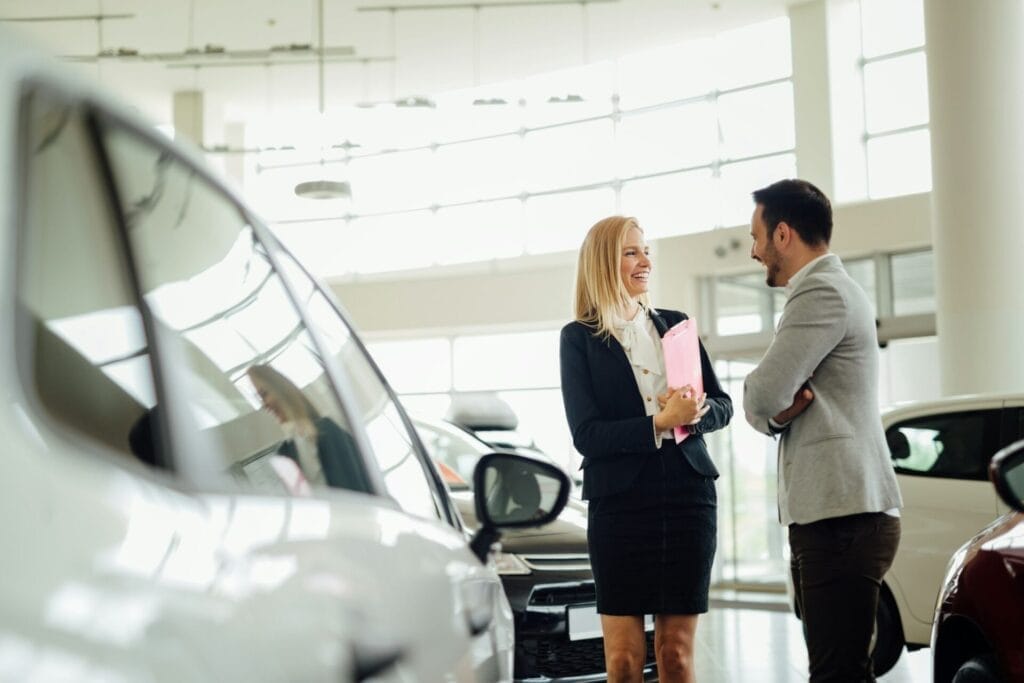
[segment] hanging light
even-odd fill
[[[335,199],[343,199],[351,197],[351,188],[349,182],[330,180],[313,180],[298,183],[294,189],[295,195],[303,198],[320,200]]]

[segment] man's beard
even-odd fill
[[[765,251],[764,257],[762,261],[766,268],[766,282],[767,286],[772,288],[780,286],[778,283],[778,277],[781,271],[781,267],[779,263],[778,253],[772,244],[769,244]]]

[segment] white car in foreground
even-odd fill
[[[565,503],[569,482],[555,468],[507,455],[487,456],[478,470],[477,512],[490,522],[470,547],[459,515],[399,404],[337,306],[234,195],[209,175],[202,162],[6,33],[0,41],[0,360],[0,467],[0,546],[4,555],[0,586],[0,681],[420,681],[510,681],[513,634],[510,609],[495,570],[484,562],[498,529],[539,525],[555,517]],[[522,511],[509,506],[504,476],[554,477],[562,492],[546,509]]]

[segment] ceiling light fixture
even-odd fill
[[[295,195],[301,198],[319,200],[342,199],[350,199],[352,195],[349,182],[321,178],[315,180],[300,182],[294,188]],[[324,27],[323,0],[316,0],[318,40],[317,46],[318,78],[318,109],[322,123],[325,112],[325,84],[324,61]],[[321,165],[324,163],[321,157]]]
[[[321,200],[351,198],[351,188],[348,182],[328,180],[316,180],[314,181],[307,181],[298,183],[294,189],[296,196],[308,199]]]

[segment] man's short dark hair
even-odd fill
[[[797,232],[803,242],[810,246],[829,245],[833,228],[831,205],[829,200],[823,192],[809,182],[797,179],[785,179],[753,192],[752,195],[755,203],[763,207],[762,216],[767,228],[767,233],[770,238],[779,222],[785,222]]]

